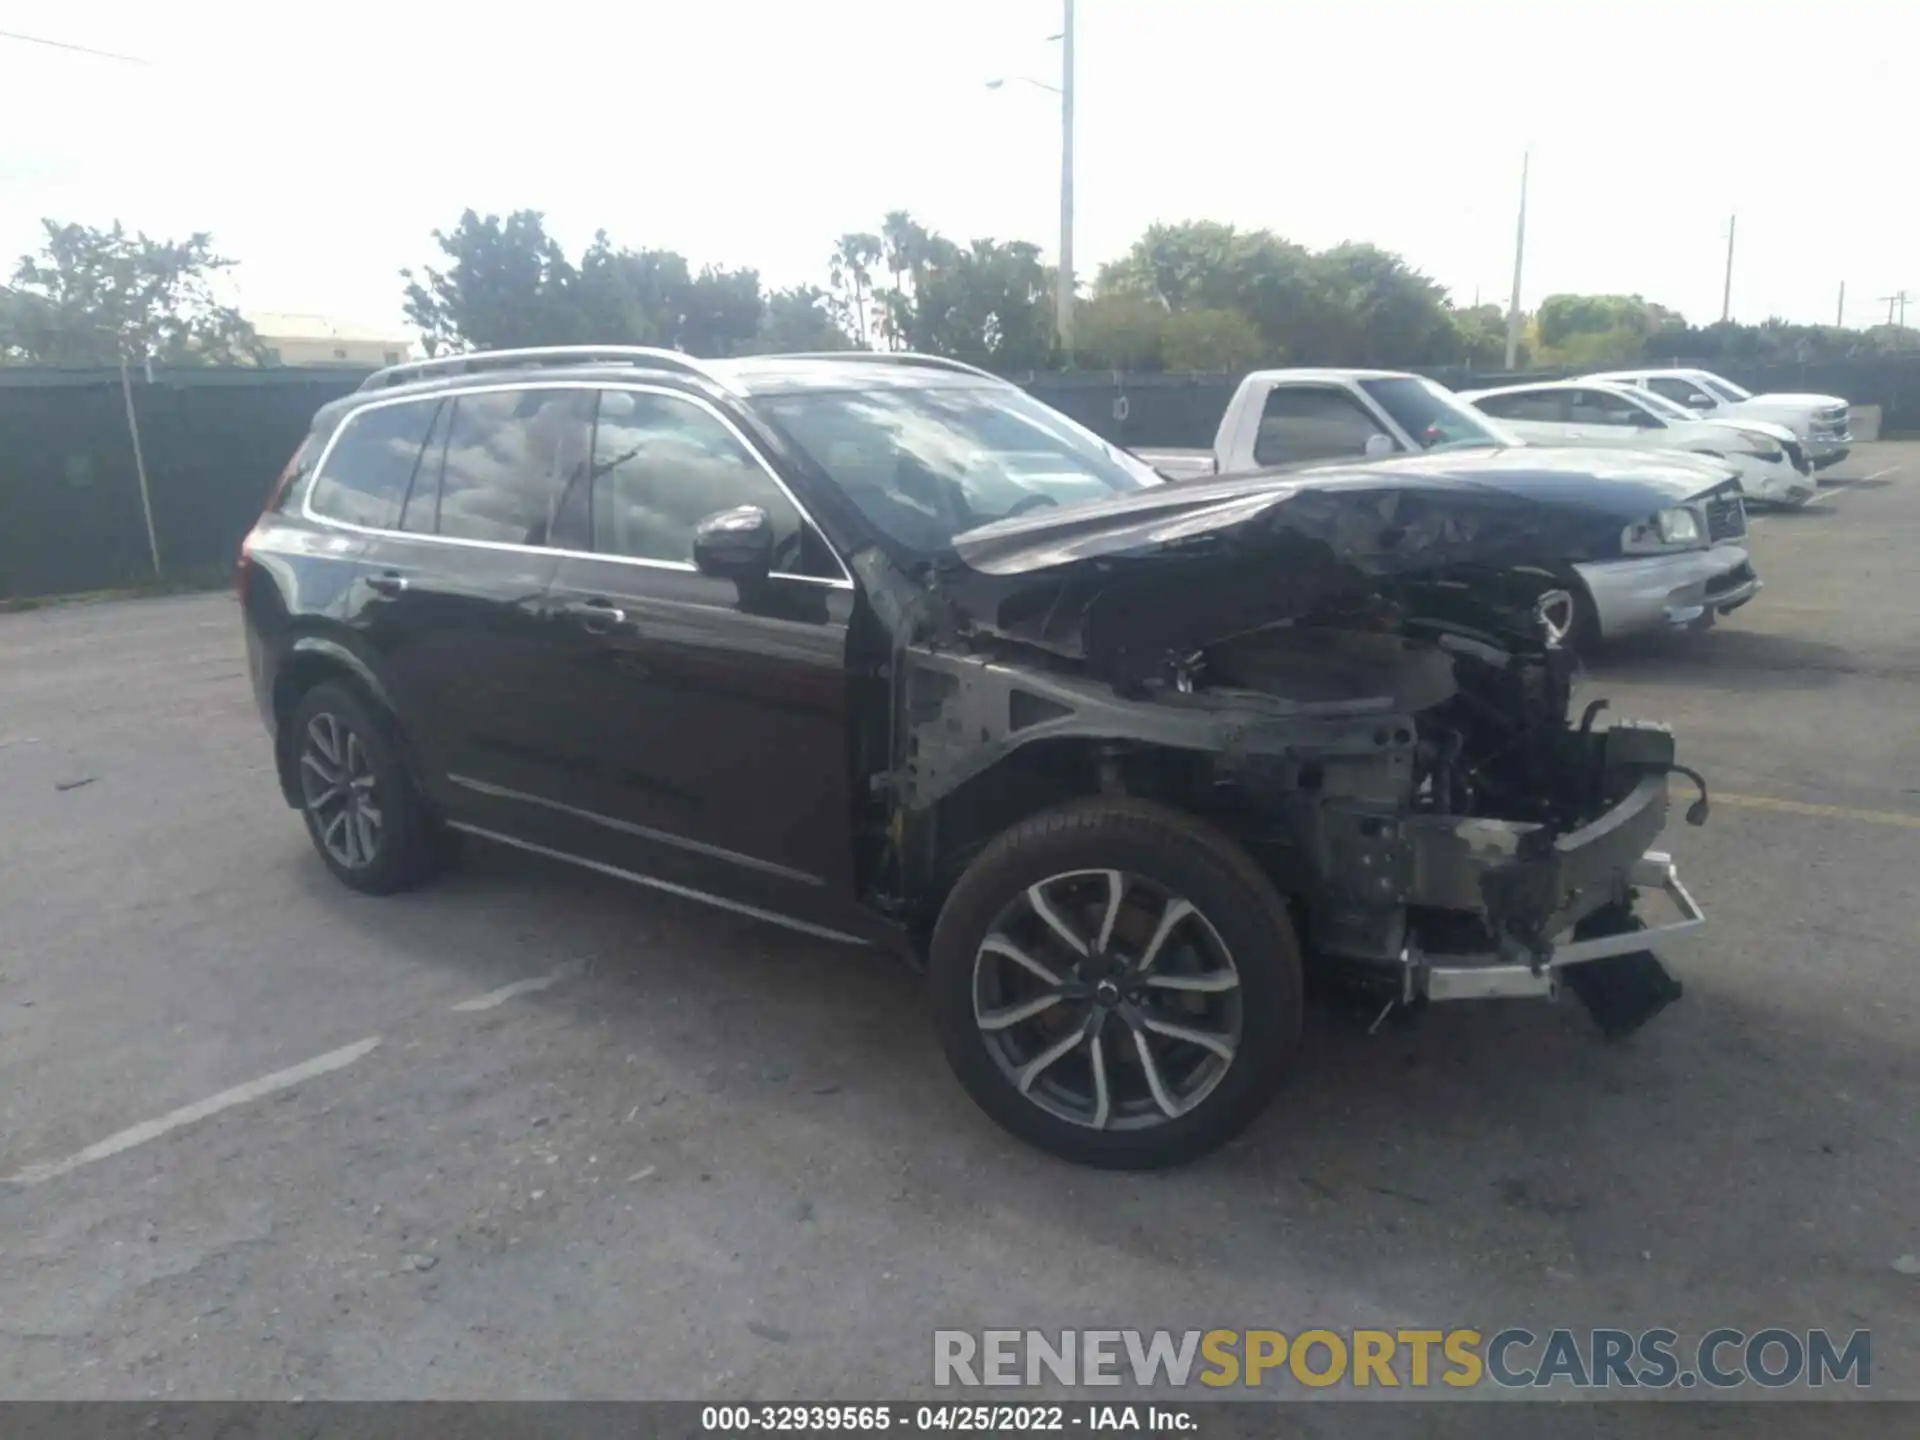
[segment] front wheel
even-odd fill
[[[972,1099],[1009,1132],[1062,1158],[1108,1168],[1155,1169],[1193,1160],[1235,1137],[1264,1109],[1299,1041],[1302,963],[1282,899],[1245,853],[1212,827],[1172,809],[1136,800],[1102,798],[1077,803],[1028,819],[1000,836],[969,866],[943,907],[929,947],[929,977],[935,1021],[950,1063]]]

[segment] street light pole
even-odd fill
[[[1523,161],[1516,238],[1513,279],[1508,320],[1505,367],[1511,373],[1516,367],[1521,321],[1521,291],[1526,222],[1527,195],[1530,161],[1530,150],[1523,153]]]
[[[1721,319],[1722,323],[1727,323],[1730,319],[1730,303],[1737,215],[1730,216],[1728,237],[1728,244],[1723,294],[1723,309]]]
[[[1073,231],[1075,27],[1074,0],[1063,0],[1061,115],[1060,239],[1056,285],[1056,314],[1059,343],[1063,354],[1072,353],[1074,285],[1073,274]]]

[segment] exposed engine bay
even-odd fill
[[[998,787],[1119,790],[1202,814],[1234,836],[1294,905],[1309,953],[1324,967],[1379,993],[1384,1006],[1466,997],[1551,995],[1563,978],[1611,1035],[1637,1028],[1680,992],[1646,945],[1634,908],[1639,890],[1665,889],[1690,929],[1700,918],[1664,858],[1647,849],[1666,823],[1668,774],[1684,773],[1664,726],[1598,720],[1604,701],[1570,714],[1575,659],[1562,645],[1574,602],[1545,570],[1470,567],[1331,585],[1324,571],[1298,607],[1248,604],[1282,617],[1244,624],[1200,645],[1153,650],[1155,615],[1112,613],[1124,586],[1077,607],[1044,590],[1023,593],[985,618],[962,608],[950,627],[928,626],[899,655],[891,867],[903,892],[963,859],[972,836],[994,830]],[[1046,617],[1077,611],[1082,622],[1064,645]],[[1705,820],[1705,788],[1688,819]]]

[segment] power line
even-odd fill
[[[0,31],[0,39],[17,41],[127,63],[144,65],[151,63],[144,58],[116,53],[68,42],[6,31]]]

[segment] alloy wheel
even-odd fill
[[[1219,932],[1191,901],[1144,877],[1114,869],[1059,873],[1028,887],[1003,908],[977,950],[973,970],[973,1015],[986,1048],[1001,1071],[1029,1101],[1059,1118],[1097,1130],[1144,1129],[1178,1119],[1202,1103],[1230,1070],[1242,1037],[1240,975]]]
[[[323,712],[310,718],[303,741],[298,767],[304,806],[326,853],[346,869],[359,870],[372,865],[380,853],[384,832],[379,790],[368,749],[351,726],[335,714]]]

